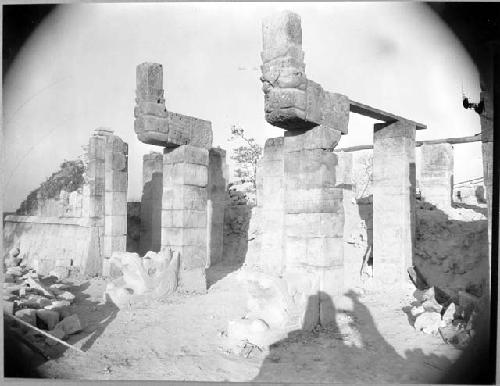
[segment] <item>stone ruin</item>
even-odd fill
[[[414,262],[416,230],[416,147],[421,146],[422,162],[418,185],[422,198],[444,212],[452,208],[453,180],[453,142],[416,141],[416,130],[427,129],[424,125],[351,100],[347,96],[328,91],[306,77],[300,16],[284,11],[263,21],[262,81],[266,122],[285,130],[282,137],[268,139],[257,168],[257,202],[240,236],[248,237],[248,250],[238,243],[225,245],[226,229],[231,216],[247,216],[248,208],[242,206],[228,208],[226,188],[228,177],[225,150],[212,147],[212,129],[209,121],[170,112],[165,108],[162,64],[142,63],[136,69],[135,133],[142,143],[162,147],[161,151],[143,155],[143,192],[140,205],[140,236],[136,253],[127,253],[127,144],[107,129],[98,129],[90,140],[86,156],[84,184],[74,192],[61,192],[60,199],[43,204],[35,213],[5,217],[5,248],[17,246],[41,275],[57,268],[78,269],[85,274],[119,277],[107,286],[106,293],[119,306],[129,304],[134,297],[150,293],[155,299],[179,291],[203,294],[207,289],[206,269],[235,254],[247,255],[238,276],[247,288],[249,313],[242,319],[229,322],[228,335],[233,340],[246,340],[262,345],[275,341],[294,328],[308,330],[334,322],[333,304],[339,308],[347,301],[344,295],[358,272],[360,260],[345,259],[345,248],[360,222],[364,224],[363,270],[370,259],[374,286],[382,291],[404,286]],[[368,191],[354,198],[356,159],[351,152],[336,148],[342,135],[348,135],[349,113],[361,114],[383,122],[373,124],[372,177]],[[484,181],[487,203],[491,197],[491,163],[486,153]]]
[[[38,273],[44,275],[53,272],[59,277],[65,278],[72,272],[91,276],[109,273],[109,259],[114,251],[125,251],[127,230],[127,190],[128,146],[109,129],[99,128],[91,137],[82,161],[82,174],[73,176],[73,180],[79,180],[79,186],[73,186],[67,192],[68,187],[60,186],[60,180],[69,179],[64,170],[56,174],[32,194],[35,198],[30,207],[22,206],[15,215],[7,215],[4,219],[4,247],[6,251],[18,248],[27,265],[36,269]]]
[[[393,290],[408,283],[408,274],[414,264],[416,221],[416,130],[426,129],[425,125],[356,102],[343,95],[327,91],[306,77],[300,16],[290,12],[281,12],[263,20],[262,82],[265,101],[265,118],[271,125],[284,129],[284,137],[267,139],[257,174],[257,205],[252,212],[248,253],[239,277],[248,289],[248,314],[241,319],[229,322],[228,336],[236,341],[272,342],[292,329],[312,330],[317,324],[326,325],[333,321],[335,313],[330,304],[342,308],[346,300],[343,295],[351,284],[348,277],[353,271],[344,259],[345,223],[353,223],[352,213],[344,199],[352,196],[352,154],[335,149],[342,135],[348,134],[349,113],[356,113],[384,122],[373,124],[373,170],[368,215],[363,215],[361,202],[356,219],[365,222],[371,250],[366,252],[372,259],[374,289]],[[419,181],[421,196],[438,208],[451,209],[453,185],[453,148],[451,143],[433,144],[422,143],[422,168]]]
[[[163,69],[161,64],[144,63],[137,66],[137,85],[134,129],[139,140],[147,144],[163,147],[163,153],[151,153],[144,156],[143,191],[141,206],[141,253],[152,250],[166,254],[166,250],[179,257],[179,270],[178,285],[180,290],[190,292],[205,292],[207,288],[205,269],[222,258],[224,210],[226,182],[225,167],[225,151],[218,148],[212,148],[212,132],[211,125],[209,121],[166,111],[163,86]]]

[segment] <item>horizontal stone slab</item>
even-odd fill
[[[207,222],[207,214],[205,210],[183,210],[185,209],[177,210],[174,209],[170,210],[163,209],[162,212],[162,219],[161,221],[162,227],[197,227],[201,228],[206,226]]]
[[[163,170],[163,180],[164,184],[173,185],[190,185],[202,187],[206,187],[208,183],[208,166],[203,165],[184,163],[169,164],[165,163]]]
[[[208,149],[212,147],[212,135],[211,122],[187,116],[168,112],[168,114],[166,118],[149,115],[141,115],[136,118],[134,124],[134,129],[139,140],[147,144],[156,145],[166,147],[174,147],[189,144],[194,146]]]
[[[209,155],[208,150],[193,146],[189,145],[185,145],[173,149],[171,148],[164,149],[163,163],[166,164],[187,163],[190,164],[203,165],[207,166],[209,163]]]

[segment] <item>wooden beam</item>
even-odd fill
[[[433,140],[417,141],[416,142],[416,146],[420,146],[430,144],[439,144],[448,143],[453,145],[456,144],[470,143],[473,142],[481,141],[481,134],[477,134],[473,136],[461,137],[449,138]]]
[[[448,143],[453,145],[458,144],[468,143],[481,141],[481,134],[477,134],[473,136],[449,138],[441,139],[420,141],[416,141],[416,148],[423,145],[434,144],[441,144]],[[334,149],[336,151],[350,152],[364,150],[373,149],[373,145],[359,145],[350,147]]]
[[[350,100],[350,111],[352,112],[378,120],[383,121],[390,123],[395,122],[401,120],[406,121],[410,123],[415,125],[417,130],[427,129],[427,126],[423,124],[409,120],[404,118],[372,107],[367,105],[362,104],[358,102]]]

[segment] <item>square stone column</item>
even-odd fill
[[[284,183],[284,157],[283,153],[284,137],[270,138],[265,143],[262,157],[259,161],[257,175],[258,180],[257,185],[257,201],[260,212],[260,237],[259,250],[253,264],[268,271],[277,274],[282,274],[285,264],[284,255],[284,194],[285,190]]]
[[[324,325],[333,321],[334,312],[331,306],[343,292],[344,269],[343,264],[343,236],[344,216],[342,188],[336,185],[337,156],[333,151],[341,135],[340,131],[321,126],[305,132],[285,132],[284,143],[284,165],[285,243],[286,275],[293,292],[301,293],[303,300],[303,317],[302,328],[311,329],[319,322]],[[318,302],[317,307],[310,302]]]
[[[422,197],[426,201],[434,205],[440,209],[450,209],[452,204],[453,182],[453,170],[454,162],[453,145],[446,143],[442,144],[424,144],[421,149],[422,159],[422,164],[420,174],[419,185]]]
[[[88,198],[89,202],[88,207],[88,212],[86,211],[89,217],[100,217],[104,216],[104,202],[105,180],[105,137],[94,134],[89,138],[88,157],[87,179],[88,185]]]
[[[161,233],[161,242],[162,250],[172,250],[174,254],[180,253],[179,289],[188,292],[198,292],[202,293],[206,291],[206,285],[205,268],[207,264],[207,199],[208,167],[209,159],[208,150],[188,145],[183,145],[173,149],[165,148],[164,153],[163,185]]]
[[[226,151],[220,148],[210,148],[209,153],[208,179],[207,224],[207,250],[208,256],[207,263],[207,267],[221,261],[223,256],[224,216],[226,193],[226,185],[228,177],[226,173]]]
[[[379,123],[374,125],[373,166],[373,262],[374,278],[378,283],[390,285],[402,284],[408,276],[407,268],[412,265],[414,245],[415,225],[415,135],[416,125],[403,121],[398,121],[394,123]]]
[[[141,220],[140,245],[139,251],[142,256],[149,251],[159,252],[161,248],[161,217],[162,203],[163,181],[163,154],[158,152],[151,152],[143,156],[143,191],[141,199]]]
[[[104,209],[105,213],[104,257],[109,259],[114,251],[126,252],[127,225],[127,199],[128,177],[127,173],[128,167],[128,146],[118,137],[114,135],[106,135],[105,156],[105,204]]]

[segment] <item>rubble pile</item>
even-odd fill
[[[436,288],[432,287],[424,290],[415,290],[413,295],[416,300],[412,303],[412,307],[410,313],[414,319],[414,328],[427,334],[440,335],[445,342],[453,345],[461,349],[466,347],[475,333],[478,311],[479,298],[471,294],[464,291],[459,291],[458,300],[454,301]]]
[[[50,274],[41,276],[33,269],[27,266],[26,259],[21,259],[19,248],[13,248],[9,252],[4,261],[6,269],[3,287],[3,313],[12,315],[40,329],[45,330],[53,336],[59,339],[64,339],[82,330],[81,324],[77,315],[72,312],[70,307],[76,296],[69,291],[70,283],[65,280],[61,280],[56,276]],[[31,333],[31,329],[19,323],[15,324],[20,324],[19,328],[22,333]],[[50,345],[57,344],[54,340],[47,338],[46,343]]]

